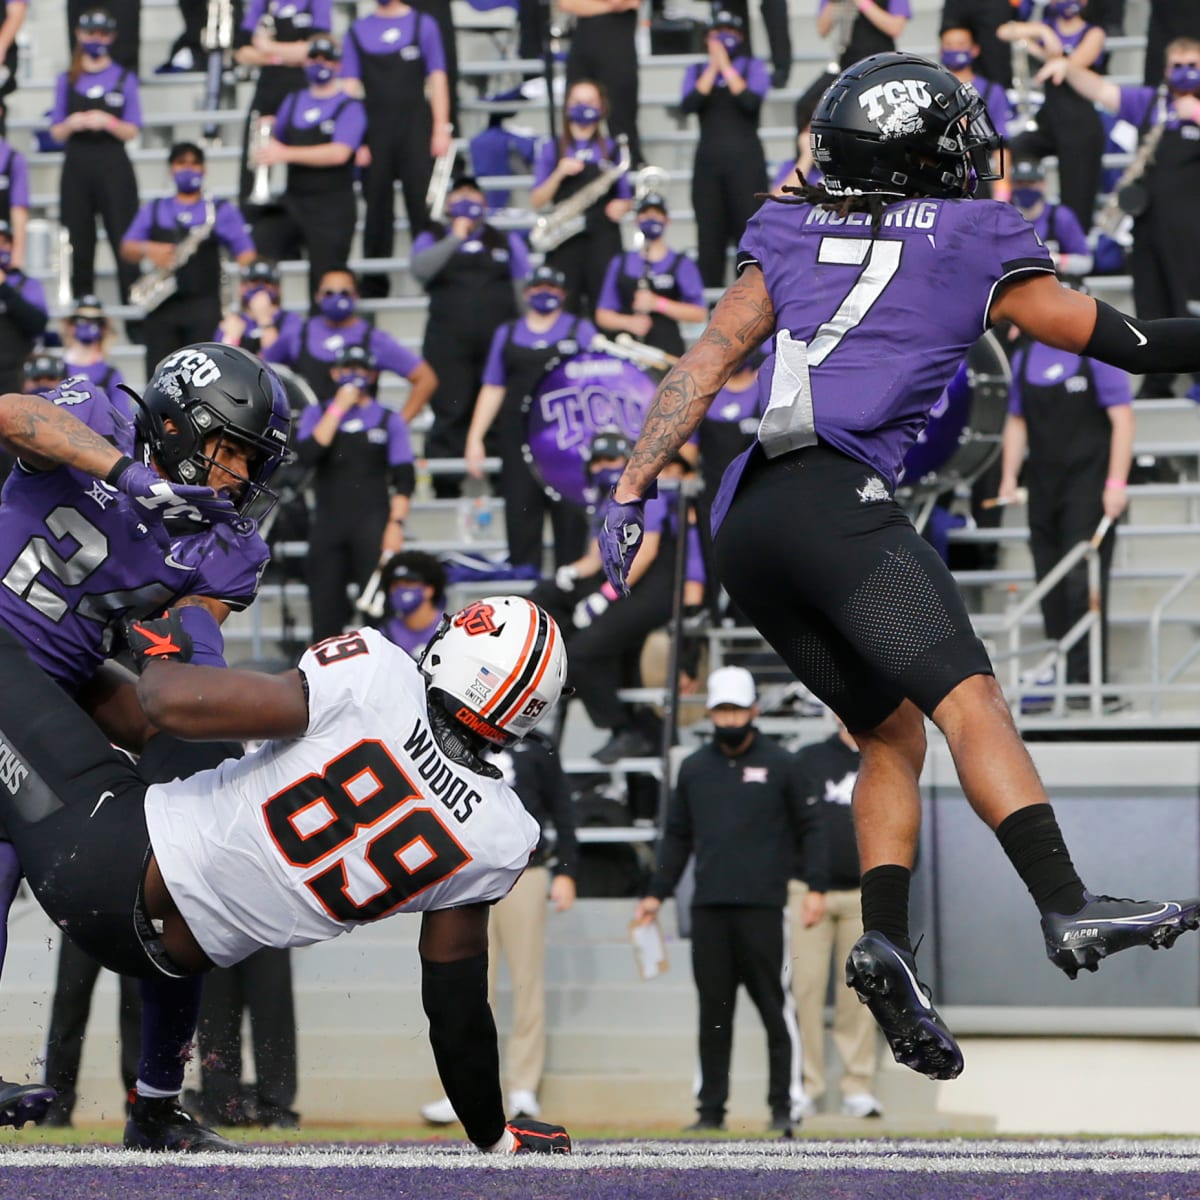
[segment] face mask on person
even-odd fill
[[[351,386],[363,392],[370,392],[371,382],[368,374],[364,372],[343,372],[336,381],[338,387]]]
[[[1171,89],[1177,93],[1184,94],[1195,94],[1200,93],[1200,66],[1193,64],[1178,64],[1171,67],[1168,76],[1168,83]]]
[[[732,55],[742,46],[742,39],[741,35],[735,32],[727,31],[722,31],[715,35],[716,39],[723,47],[728,55]]]
[[[273,304],[278,302],[278,296],[273,287],[265,285],[251,287],[246,289],[242,297],[242,305],[244,309],[247,309],[255,297],[261,294],[266,294]]]
[[[12,263],[12,250],[7,249],[0,249],[0,270],[8,270]]]
[[[529,306],[535,311],[542,314],[549,314],[558,310],[562,304],[562,298],[557,292],[550,290],[539,290],[531,293],[528,298]]]
[[[604,467],[590,473],[591,486],[595,488],[601,497],[607,497],[619,481],[623,473],[624,467]]]
[[[314,86],[326,84],[334,78],[335,70],[333,66],[328,63],[319,61],[311,61],[305,64],[305,73],[308,83]]]
[[[967,69],[973,64],[973,54],[968,50],[942,50],[941,55],[941,62],[948,70],[955,71]]]
[[[713,726],[713,739],[716,746],[732,749],[741,745],[746,738],[754,729],[754,725],[752,721],[745,724],[730,727],[724,726]]]
[[[173,173],[173,179],[178,192],[182,194],[187,194],[198,192],[202,185],[204,177],[202,170],[191,167],[177,169]]]
[[[573,104],[567,110],[567,118],[571,123],[581,126],[595,125],[600,119],[601,115],[600,109],[592,105],[586,104]]]
[[[1032,209],[1043,197],[1041,190],[1035,187],[1013,187],[1010,194],[1013,204],[1018,208],[1024,210]]]
[[[424,585],[399,585],[390,590],[389,597],[392,610],[399,616],[408,616],[421,606],[425,599]]]
[[[1050,0],[1046,9],[1046,16],[1055,19],[1068,19],[1079,15],[1083,6],[1080,0]]]
[[[484,206],[476,200],[465,198],[459,198],[451,203],[447,210],[450,218],[467,218],[473,222],[478,221],[484,216]]]
[[[98,58],[105,56],[109,51],[109,43],[104,41],[92,39],[85,39],[80,42],[80,47],[82,51],[87,57]]]
[[[99,322],[87,319],[74,321],[73,328],[73,335],[76,341],[84,345],[91,345],[100,342],[103,334],[103,329]]]
[[[345,292],[333,292],[322,295],[318,301],[318,309],[325,318],[332,321],[339,321],[347,319],[354,315],[356,307],[356,298],[353,294]]]
[[[665,230],[665,223],[662,219],[649,218],[640,221],[638,226],[639,230],[646,239],[653,241],[661,237]]]

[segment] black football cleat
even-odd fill
[[[153,1098],[136,1095],[124,1131],[124,1148],[160,1152],[197,1153],[206,1152],[240,1153],[246,1151],[247,1147],[230,1141],[198,1122],[180,1105],[178,1097]]]
[[[56,1089],[40,1084],[18,1084],[9,1082],[0,1078],[0,1126],[11,1126],[20,1129],[28,1122],[40,1123],[57,1097]]]
[[[914,954],[899,949],[884,935],[872,931],[864,934],[852,948],[846,964],[846,982],[869,1008],[882,1031],[897,1062],[933,1079],[946,1080],[956,1078],[963,1069],[963,1058],[957,1043],[931,1002],[929,989],[917,979]]]
[[[1148,946],[1154,949],[1171,947],[1180,934],[1200,927],[1200,897],[1184,901],[1144,901],[1085,893],[1085,904],[1078,912],[1071,914],[1045,914],[1041,920],[1047,953],[1051,961],[1074,980],[1081,969],[1096,972],[1102,958],[1134,946]]]

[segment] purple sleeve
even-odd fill
[[[1106,409],[1118,406],[1130,405],[1132,401],[1132,390],[1128,374],[1118,368],[1094,359],[1088,359],[1096,389],[1098,406]]]
[[[83,376],[73,376],[45,394],[46,399],[67,412],[102,437],[113,438],[117,432],[113,406],[106,393]]]
[[[606,271],[596,304],[597,309],[605,309],[620,312],[622,308],[617,285],[618,276],[624,259],[623,253],[611,259]]]
[[[245,608],[253,601],[259,586],[263,569],[269,558],[269,551],[258,533],[239,534],[230,525],[222,525],[212,531],[214,542],[221,543],[202,556],[194,592],[219,599],[237,612]]]
[[[445,72],[446,68],[444,48],[439,27],[434,18],[417,10],[418,32],[417,38],[425,63],[427,75],[437,71]]]
[[[594,338],[598,336],[599,331],[590,319],[582,318],[576,328],[576,338],[582,350],[588,350]]]
[[[129,227],[125,232],[123,240],[139,242],[148,241],[153,225],[153,209],[155,202],[151,201],[143,205],[138,211]]]
[[[739,244],[736,259],[736,269],[739,274],[746,265],[755,264],[762,266],[765,260],[766,248],[763,232],[763,212],[767,206],[763,206],[748,222]]]
[[[698,525],[694,524],[689,526],[687,538],[686,563],[686,573],[684,578],[688,581],[703,584],[707,583],[707,575]]]
[[[392,467],[413,462],[414,458],[407,425],[399,413],[394,412],[389,415],[387,423],[388,435],[388,465]]]
[[[336,143],[349,146],[353,150],[357,150],[362,144],[365,138],[367,123],[365,108],[360,101],[356,100],[344,106],[336,120],[332,141]]]
[[[297,442],[309,439],[324,413],[324,408],[318,405],[310,405],[301,412],[295,434]]]
[[[68,76],[65,72],[57,77],[53,106],[49,118],[49,123],[52,125],[61,123],[68,114]]]
[[[357,41],[355,35],[355,29],[361,22],[355,22],[350,28],[343,42],[340,78],[361,78]]]
[[[272,132],[274,139],[286,145],[292,145],[291,139],[294,132],[292,117],[294,111],[297,93],[291,92],[285,96],[276,112]]]
[[[312,32],[328,32],[332,30],[332,5],[331,0],[313,0],[311,5],[312,27]]]
[[[526,280],[531,272],[531,266],[528,246],[521,234],[514,231],[509,234],[508,242],[510,255],[510,271],[512,279],[519,282]]]
[[[615,194],[616,198],[626,200],[631,200],[634,194],[632,182],[627,172],[627,174],[618,179],[615,186]],[[614,147],[614,157],[616,152]]]
[[[241,29],[247,33],[253,35],[266,8],[267,0],[251,0],[245,9]]]
[[[371,330],[369,346],[376,358],[380,370],[390,370],[406,378],[421,364],[422,359],[405,348],[391,336],[378,329]]]
[[[431,231],[426,230],[418,234],[412,243],[410,255],[410,260],[431,247],[436,244],[436,239]]]
[[[756,93],[761,96],[765,97],[770,89],[770,76],[766,63],[757,58],[751,58],[748,63],[745,79],[748,90]]]
[[[505,387],[507,378],[503,360],[503,350],[508,338],[509,324],[506,322],[496,329],[493,335],[484,369],[482,376],[482,383],[486,385]]]
[[[43,311],[48,312],[44,289],[42,284],[39,280],[29,277],[25,277],[20,288],[20,296],[27,302]]]
[[[1156,94],[1154,88],[1134,86],[1123,86],[1119,88],[1120,98],[1116,114],[1117,120],[1123,120],[1137,127],[1141,127],[1155,99]]]
[[[1053,235],[1057,237],[1060,253],[1069,254],[1092,255],[1092,250],[1085,234],[1074,212],[1063,204],[1055,210]]]
[[[974,201],[969,209],[978,209],[979,244],[987,247],[987,252],[978,256],[975,261],[986,279],[992,280],[991,292],[987,297],[983,315],[984,327],[997,287],[1002,281],[1044,272],[1054,273],[1054,265],[1048,251],[1037,235],[1032,225],[1010,204],[994,201]]]
[[[553,172],[559,159],[558,148],[555,142],[547,136],[539,145],[534,164],[534,187],[540,186]]]
[[[1007,412],[1010,415],[1019,417],[1023,416],[1023,400],[1021,383],[1025,362],[1028,356],[1028,351],[1024,348],[1017,351],[1013,358],[1011,366],[1012,374]]]
[[[676,268],[676,278],[681,294],[680,298],[683,302],[700,305],[705,305],[704,286],[697,264],[691,257],[685,254],[680,256]]]
[[[237,206],[230,202],[217,202],[215,232],[218,240],[226,246],[230,253],[235,258],[247,251],[253,252],[255,248],[243,217]]]
[[[121,119],[140,128],[143,122],[139,89],[136,75],[131,72],[125,78],[123,88],[125,102]]]
[[[696,82],[701,72],[701,64],[690,64],[685,71],[681,87],[681,99],[685,99],[691,92],[695,90]]]
[[[652,533],[663,534],[666,525],[668,510],[668,502],[665,495],[660,495],[646,502],[644,509],[644,528],[646,533]]]
[[[909,20],[912,16],[912,10],[910,0],[887,0],[886,8],[890,14],[903,17]]]
[[[29,208],[28,164],[25,156],[14,150],[9,161],[8,172],[10,180],[10,206]]]
[[[273,344],[262,351],[261,356],[266,362],[293,365],[300,357],[300,338],[304,323],[297,313],[287,313],[280,326],[279,335]]]

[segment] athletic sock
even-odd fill
[[[0,841],[0,971],[2,971],[7,949],[8,933],[8,915],[20,884],[21,869],[15,848],[10,841]]]
[[[1085,902],[1085,889],[1073,865],[1051,805],[1047,803],[1038,803],[1017,810],[1004,819],[996,829],[996,836],[1027,888],[1041,913],[1071,914],[1080,910]]]
[[[180,1093],[198,1021],[202,984],[201,977],[174,978],[141,979],[139,986],[142,1002],[141,1049],[137,1088],[139,1094],[156,1097],[174,1096]]]
[[[909,893],[911,877],[911,869],[898,865],[882,865],[871,869],[863,874],[861,882],[861,905],[864,932],[877,932],[888,938],[899,950],[912,951],[909,930]]]

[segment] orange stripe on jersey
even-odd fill
[[[538,624],[536,610],[530,602],[526,601],[530,619],[527,635],[521,652],[513,669],[484,707],[480,711],[480,715],[486,715],[506,694],[508,689],[520,676],[526,665],[530,650],[534,640]]]
[[[539,685],[552,658],[556,633],[556,622],[548,620],[549,636],[542,657],[541,663],[535,677],[511,708],[509,714],[510,718],[520,714],[523,706],[530,695]]]

